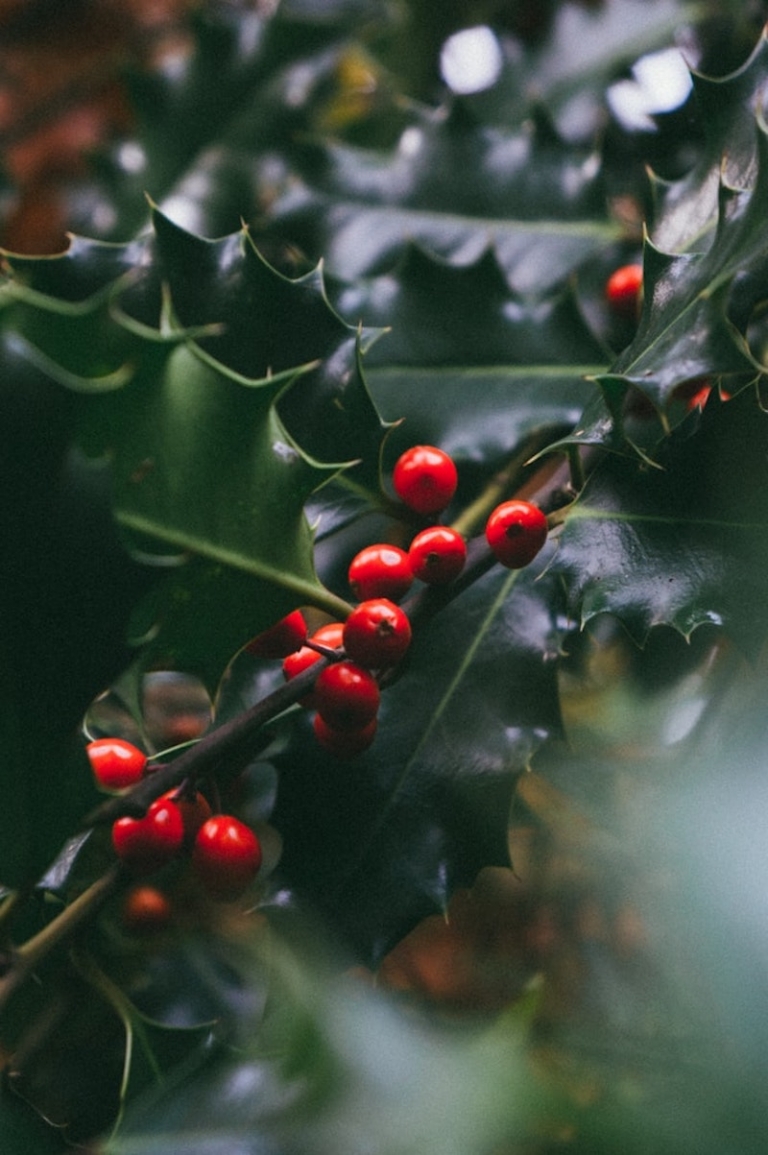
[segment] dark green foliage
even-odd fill
[[[280,786],[273,820],[285,839],[281,872],[300,898],[328,916],[358,957],[377,960],[422,916],[446,909],[452,891],[471,884],[482,865],[504,865],[508,859],[506,824],[513,785],[539,744],[560,731],[553,663],[563,622],[559,592],[551,582],[494,570],[463,594],[460,614],[451,607],[422,628],[396,681],[384,691],[377,738],[370,750],[347,767],[319,751],[306,727],[297,727],[293,740],[277,759]]]
[[[723,1039],[684,989],[664,918],[685,903],[687,879],[660,902],[663,942],[648,993],[596,932],[579,957],[580,995],[563,979],[575,1022],[553,1015],[549,982],[483,1035],[423,1030],[333,972],[352,960],[373,968],[426,915],[455,915],[450,902],[487,867],[509,867],[509,810],[520,782],[570,784],[589,820],[553,795],[526,813],[533,832],[545,831],[541,892],[525,898],[551,914],[567,889],[577,916],[597,893],[610,910],[629,877],[650,909],[678,865],[648,797],[629,790],[653,776],[635,750],[650,741],[631,721],[654,699],[632,662],[659,693],[696,678],[695,725],[670,714],[651,724],[670,770],[681,729],[692,744],[677,770],[683,796],[707,741],[702,702],[717,703],[707,671],[732,644],[759,664],[768,628],[764,591],[768,524],[764,402],[767,144],[758,103],[766,78],[765,40],[731,77],[694,79],[695,125],[667,133],[694,158],[681,179],[651,182],[655,200],[643,250],[637,214],[649,191],[637,143],[612,122],[603,148],[607,86],[685,19],[700,20],[702,52],[713,34],[703,9],[666,0],[546,5],[474,5],[472,19],[494,23],[503,62],[496,85],[475,95],[446,94],[434,55],[409,74],[393,49],[406,29],[436,47],[465,20],[451,7],[287,0],[274,13],[211,5],[191,22],[192,52],[166,75],[132,78],[138,133],[99,161],[70,250],[56,258],[6,256],[0,302],[0,489],[3,493],[0,630],[0,883],[41,887],[35,930],[101,876],[110,858],[107,828],[68,843],[97,800],[77,729],[92,699],[116,681],[122,707],[138,716],[144,672],[172,668],[202,678],[221,726],[284,685],[279,667],[241,652],[249,639],[297,606],[341,620],[348,610],[347,566],[358,547],[380,539],[406,545],[421,522],[393,500],[388,474],[399,451],[417,442],[438,444],[457,459],[461,486],[446,516],[472,538],[468,574],[453,591],[413,591],[414,644],[402,666],[384,679],[376,742],[347,764],[321,752],[289,690],[232,765],[205,762],[211,795],[258,825],[268,851],[257,918],[199,908],[183,862],[163,875],[184,909],[173,933],[150,944],[127,941],[114,898],[3,1007],[3,1046],[15,1053],[14,1084],[74,1140],[106,1132],[126,1105],[129,1119],[107,1150],[272,1153],[523,1150],[748,1151],[732,1115],[711,1104]],[[492,565],[481,532],[494,503],[521,490],[551,513],[550,541],[534,565],[517,574]],[[611,317],[602,292],[608,273],[643,252],[646,297],[638,320]],[[599,634],[608,616],[639,645],[622,667],[617,632],[604,631],[610,688],[591,715],[587,623]],[[564,1090],[536,1079],[522,1047],[532,1017],[537,1039],[567,1055]],[[724,1081],[732,1089],[749,1040],[731,1033]],[[28,1122],[15,1104],[1,1124],[18,1150]],[[692,989],[708,992],[720,953],[718,936]],[[705,406],[690,412],[682,389],[707,381],[714,389]],[[571,758],[567,747],[601,725],[608,737]],[[745,1094],[745,1116],[761,1135],[766,1118]],[[133,1104],[165,1072],[171,1084]],[[742,717],[730,704],[723,722],[737,731]],[[593,1077],[602,1094],[578,1095]]]
[[[652,626],[670,623],[687,638],[696,627],[709,622],[720,625],[754,658],[765,640],[768,618],[763,592],[768,544],[768,510],[766,503],[765,414],[755,409],[754,395],[747,391],[725,404],[712,397],[701,415],[691,415],[665,443],[658,462],[653,466],[618,456],[609,458],[595,471],[562,535],[553,569],[566,575],[583,623],[603,611],[616,614],[641,644]]]

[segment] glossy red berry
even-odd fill
[[[239,897],[256,877],[262,862],[262,851],[260,841],[252,829],[236,818],[228,815],[215,815],[207,820],[197,833],[192,856],[192,866],[196,876],[209,894],[213,897],[224,900],[231,900]]]
[[[307,626],[302,612],[297,609],[251,640],[244,648],[252,656],[263,659],[272,659],[283,658],[301,648],[307,638]]]
[[[628,318],[636,318],[639,312],[643,281],[643,268],[641,264],[629,264],[618,268],[611,274],[606,283],[605,291],[606,299],[611,310],[618,315]]]
[[[283,673],[286,680],[290,680],[303,672],[321,659],[321,654],[310,647],[305,645],[294,653],[287,656],[283,662]],[[324,646],[330,649],[338,649],[343,643],[343,623],[329,623],[316,630],[310,640],[315,644]],[[314,690],[299,700],[306,707],[311,709],[314,705]]]
[[[429,584],[445,584],[454,580],[462,570],[466,561],[467,549],[463,536],[451,527],[433,526],[422,531],[412,540],[409,552],[409,559],[412,571],[416,578]]]
[[[387,598],[373,598],[363,602],[352,611],[345,622],[343,635],[345,652],[352,661],[371,670],[396,664],[406,653],[411,641],[411,628],[409,619],[401,608]]]
[[[134,785],[143,777],[147,764],[147,756],[139,748],[124,740],[117,738],[99,738],[87,744],[86,750],[96,781],[102,788],[109,790],[120,790]]]
[[[542,548],[546,540],[548,529],[546,517],[536,505],[523,500],[514,499],[502,503],[493,511],[488,519],[485,532],[488,543],[499,562],[508,568],[517,569],[529,564]]]
[[[344,623],[338,622],[331,622],[318,628],[312,635],[310,640],[317,645],[322,645],[329,649],[339,649],[343,644],[343,635]]]
[[[397,496],[410,508],[423,515],[435,514],[446,508],[452,499],[457,488],[458,478],[456,466],[450,456],[437,447],[419,445],[408,449],[398,459],[393,470],[392,483]]]
[[[355,556],[350,564],[348,574],[349,585],[357,599],[362,600],[378,597],[384,597],[397,601],[406,593],[412,584],[413,577],[407,553],[398,547],[387,544],[374,544],[363,549]]]
[[[182,848],[184,836],[183,818],[179,807],[170,799],[158,798],[149,806],[145,815],[139,819],[128,816],[117,819],[112,828],[112,843],[117,856],[127,865],[137,871],[142,872],[154,870],[175,858]]]
[[[320,674],[315,685],[314,699],[317,711],[328,725],[338,729],[360,729],[376,717],[380,700],[380,691],[375,678],[365,669],[352,661],[341,661],[327,667]]]
[[[688,411],[696,409],[703,409],[710,396],[712,388],[711,383],[706,379],[698,379],[676,389],[674,395],[678,399],[683,400]]]
[[[147,885],[134,886],[126,895],[122,907],[122,920],[124,928],[134,934],[152,934],[165,928],[171,920],[172,910],[171,902],[164,893],[155,887]]]
[[[173,801],[179,809],[182,818],[184,833],[184,846],[191,849],[200,828],[212,814],[211,806],[203,794],[198,791],[189,796],[174,789],[165,793],[162,798]]]
[[[321,715],[316,714],[313,720],[313,727],[316,738],[320,746],[338,758],[344,760],[352,758],[361,753],[372,744],[377,730],[377,719],[374,718],[364,726],[356,729],[339,729],[328,724]]]
[[[319,660],[321,655],[316,651],[304,645],[301,649],[289,655],[284,659],[282,667],[285,679],[289,680],[297,676]]]

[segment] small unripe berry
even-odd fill
[[[402,502],[416,512],[425,515],[438,513],[448,506],[456,491],[458,480],[457,468],[450,456],[437,447],[420,445],[406,450],[398,459],[394,467],[392,481],[395,492]]]
[[[499,562],[510,569],[522,568],[531,562],[545,544],[548,530],[547,518],[538,507],[524,500],[512,499],[497,506],[488,519],[485,532],[488,543]]]

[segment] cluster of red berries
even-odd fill
[[[287,680],[296,676],[325,656],[340,656],[320,672],[311,691],[301,699],[302,706],[316,711],[312,727],[321,746],[341,758],[350,758],[367,748],[375,737],[380,699],[379,683],[374,672],[396,664],[407,650],[411,635],[410,623],[404,611],[387,598],[371,598],[361,603],[349,616],[345,623],[330,623],[321,627],[308,639],[300,647],[284,657],[283,671]]]
[[[209,802],[202,793],[184,786],[165,793],[153,801],[141,818],[126,816],[117,819],[112,826],[112,845],[119,859],[136,874],[149,873],[185,854],[189,854],[193,871],[207,893],[218,899],[231,900],[242,894],[254,879],[261,865],[262,851],[258,837],[247,825],[231,815],[213,814]],[[130,743],[118,738],[101,738],[89,743],[86,749],[97,783],[107,790],[123,789],[135,785],[145,774],[148,762],[145,754]]]
[[[462,534],[448,526],[433,524],[416,533],[407,551],[387,543],[368,545],[353,558],[348,570],[349,586],[360,602],[343,623],[327,623],[309,637],[306,622],[299,609],[250,642],[245,650],[259,658],[282,658],[285,679],[292,679],[326,656],[334,660],[319,673],[311,692],[303,697],[300,704],[315,711],[313,726],[319,745],[340,758],[352,758],[367,748],[375,737],[380,699],[379,675],[397,664],[405,656],[411,641],[411,626],[406,612],[397,604],[417,579],[429,585],[444,585],[457,579],[465,564],[468,549]],[[425,518],[439,514],[449,505],[457,489],[458,471],[450,456],[436,447],[419,445],[404,452],[396,462],[392,477],[393,489],[404,505]],[[536,556],[547,538],[547,518],[533,503],[513,499],[498,506],[487,520],[486,539],[497,559],[510,569],[525,566]]]

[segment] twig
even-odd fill
[[[329,663],[330,657],[320,657],[312,666],[236,717],[211,732],[170,762],[155,770],[125,794],[109,799],[86,816],[82,824],[84,829],[112,822],[123,815],[141,816],[156,798],[188,779],[199,780],[225,762],[231,775],[247,765],[258,751],[255,739],[262,727],[284,712],[310,691],[318,675]]]
[[[10,997],[20,984],[43,960],[55,948],[64,942],[107,901],[125,875],[122,863],[115,863],[64,909],[40,931],[17,949],[13,954],[10,967],[0,981],[0,1008],[5,1005]]]

